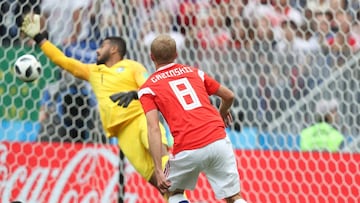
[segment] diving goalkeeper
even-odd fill
[[[46,56],[54,63],[63,69],[69,72],[76,77],[85,80],[89,82],[94,92],[98,102],[100,115],[103,126],[107,136],[116,136],[118,139],[118,144],[120,148],[129,161],[140,175],[153,185],[156,186],[154,172],[154,164],[148,149],[149,148],[147,132],[147,125],[145,116],[139,100],[132,101],[133,97],[137,97],[137,91],[147,78],[148,74],[144,66],[140,63],[133,60],[125,59],[126,47],[125,41],[120,37],[109,37],[104,39],[100,47],[97,51],[97,64],[85,64],[73,58],[66,57],[63,52],[50,42],[44,36],[40,31],[40,15],[28,14],[24,18],[21,29],[27,36],[33,38]],[[163,159],[164,166],[168,159],[167,141],[165,135],[165,130],[162,125]],[[119,92],[128,92],[124,94],[114,94]]]

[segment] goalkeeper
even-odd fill
[[[82,79],[89,82],[93,90],[98,101],[100,115],[103,126],[107,136],[116,136],[118,139],[118,144],[120,148],[129,161],[140,175],[153,185],[156,186],[154,172],[154,164],[151,156],[148,150],[149,146],[148,141],[146,117],[138,100],[130,101],[137,97],[137,91],[147,78],[147,72],[143,65],[135,61],[123,58],[126,52],[126,45],[124,40],[120,37],[109,37],[104,39],[100,47],[97,51],[97,64],[85,64],[75,59],[68,57],[40,33],[40,15],[29,14],[24,17],[21,29],[27,36],[33,38],[46,56],[54,63],[78,78]],[[164,126],[162,126],[162,138],[164,153],[168,152]],[[168,161],[168,154],[163,154],[163,166]],[[128,92],[121,94],[114,94],[118,92]]]

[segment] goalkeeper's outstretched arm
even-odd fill
[[[40,47],[46,56],[54,63],[69,72],[76,77],[81,78],[79,79],[89,80],[90,70],[90,66],[94,66],[96,64],[85,64],[75,59],[67,57],[63,52],[50,42],[46,39],[45,35],[40,32],[40,15],[30,13],[25,16],[21,26],[21,31],[27,36],[35,40],[35,41]]]

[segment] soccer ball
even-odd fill
[[[30,54],[27,54],[23,55],[16,60],[15,65],[14,67],[16,76],[21,80],[25,82],[31,82],[37,79],[38,79],[41,74],[41,65],[39,61],[32,55]]]

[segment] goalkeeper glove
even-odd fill
[[[21,27],[21,31],[22,31],[29,37],[33,38],[38,34],[40,33],[40,15],[36,14],[28,13],[24,18]]]
[[[132,100],[137,100],[138,98],[137,91],[130,91],[126,92],[122,92],[111,95],[110,98],[114,103],[118,102],[118,106],[121,106],[125,108],[130,104]]]
[[[26,15],[25,16],[21,25],[21,31],[23,32],[29,37],[33,38],[36,42],[36,43],[40,43],[42,40],[46,38],[43,34],[40,33],[40,15],[30,13]]]

